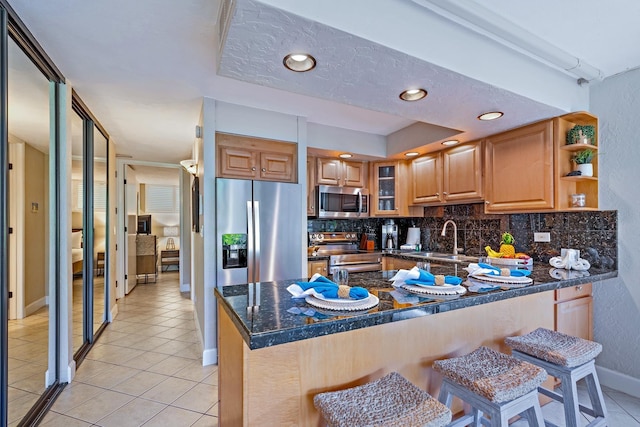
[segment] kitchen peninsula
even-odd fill
[[[391,271],[369,272],[350,275],[350,286],[363,286],[380,299],[379,306],[364,313],[331,316],[311,309],[303,300],[293,300],[285,288],[296,280],[228,286],[214,290],[218,301],[219,325],[219,417],[221,425],[318,425],[319,417],[313,405],[313,396],[320,392],[347,388],[379,378],[392,371],[397,371],[414,383],[436,396],[442,380],[430,369],[433,360],[465,354],[482,345],[507,352],[503,343],[504,337],[527,333],[538,327],[554,328],[554,290],[590,283],[618,276],[615,269],[590,269],[589,274],[567,271],[553,272],[547,264],[533,266],[534,284],[526,287],[480,293],[469,293],[454,299],[422,299],[416,304],[399,304],[393,296],[389,280],[395,272]],[[453,274],[466,278],[465,264],[432,265],[433,274]]]

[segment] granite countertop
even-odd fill
[[[328,312],[314,309],[302,299],[292,299],[286,288],[295,281],[307,281],[307,278],[227,286],[215,289],[215,294],[249,347],[255,349],[393,322],[492,302],[617,277],[617,270],[590,268],[587,276],[575,271],[559,270],[552,275],[553,268],[545,264],[534,264],[531,277],[534,281],[533,285],[505,290],[500,289],[483,293],[467,293],[457,298],[445,300],[421,297],[417,304],[399,304],[391,294],[394,289],[388,281],[397,271],[384,271],[349,274],[349,286],[362,286],[380,299],[378,306],[363,313],[332,315]],[[435,274],[454,275],[466,279],[467,273],[463,268],[466,264],[448,263],[444,265],[432,265],[431,272]]]

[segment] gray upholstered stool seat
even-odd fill
[[[359,386],[339,391],[320,393],[314,397],[314,404],[325,420],[331,427],[384,426],[421,426],[438,427],[447,425],[451,419],[451,412],[447,407],[397,373],[393,372],[375,381]]]
[[[542,427],[544,423],[537,395],[537,388],[546,379],[547,375],[544,369],[485,347],[481,347],[466,355],[434,362],[434,369],[442,373],[444,377],[439,396],[440,401],[450,407],[454,395],[473,407],[472,414],[466,415],[450,424],[454,426],[468,425],[472,421],[478,426],[482,423],[494,426],[507,426],[509,418],[521,414],[527,418],[530,425]]]
[[[513,349],[513,356],[541,367],[545,369],[549,374],[558,378],[561,382],[560,386],[561,394],[539,386],[539,392],[564,404],[565,420],[565,425],[569,427],[578,426],[581,411],[595,418],[588,425],[592,427],[606,425],[607,413],[602,393],[595,368],[594,358],[602,351],[602,346],[598,343],[542,328],[538,328],[534,331],[522,336],[506,338],[505,342]],[[577,381],[585,380],[591,404],[591,408],[581,405],[578,400],[577,387]],[[550,422],[545,423],[552,426]]]

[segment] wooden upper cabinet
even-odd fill
[[[297,182],[297,145],[293,143],[230,134],[216,133],[217,163],[216,176],[226,178],[237,178],[285,182]]]
[[[482,141],[464,145],[447,150],[442,153],[443,169],[443,198],[445,202],[470,201],[481,200],[483,195]]]
[[[440,203],[442,201],[441,197],[442,189],[442,158],[440,153],[433,153],[417,158],[412,161],[412,171],[411,188],[412,204]]]
[[[317,185],[323,185],[346,186],[359,187],[363,188],[366,187],[367,177],[367,162],[345,161],[337,159],[325,158],[317,158]]]
[[[486,143],[485,163],[486,167],[485,176],[485,212],[489,213],[506,212],[517,212],[550,210],[554,209],[554,145],[552,127],[552,121],[549,120],[509,131],[487,138]]]
[[[409,177],[410,173],[408,164],[404,161],[390,161],[388,162],[380,162],[370,163],[370,172],[371,180],[370,191],[371,211],[373,216],[424,216],[424,210],[420,207],[409,206],[410,197],[409,196],[410,189],[408,184],[410,181]]]

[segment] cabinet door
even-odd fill
[[[556,331],[589,340],[593,340],[593,318],[592,314],[593,306],[593,297],[589,296],[563,302],[557,303],[555,308],[556,312]]]
[[[443,194],[445,202],[454,201],[468,201],[481,200],[483,194],[482,179],[482,141],[458,147],[443,152]]]
[[[332,185],[336,186],[341,185],[342,171],[342,161],[337,159],[317,158],[317,185]]]
[[[415,204],[438,203],[442,202],[442,175],[441,158],[440,154],[436,153],[418,158],[412,161],[412,177],[411,181],[412,191],[412,202]]]
[[[296,182],[294,171],[295,170],[294,157],[292,154],[284,153],[276,153],[264,152],[260,154],[260,180],[266,180],[284,182]]]
[[[256,165],[259,164],[257,160],[259,155],[256,151],[239,148],[235,148],[226,146],[220,146],[218,152],[220,169],[218,173],[220,177],[231,178],[242,178],[253,179],[259,176]]]
[[[553,145],[552,132],[552,121],[546,121],[521,128],[490,137],[486,141],[486,169],[485,190],[486,200],[485,209],[486,213],[527,211],[536,210],[551,210],[554,206]]]
[[[398,162],[383,162],[372,164],[371,171],[373,178],[373,187],[370,192],[371,198],[371,210],[373,215],[378,216],[390,216],[399,214],[398,197]]]
[[[307,157],[307,216],[315,216],[316,214],[315,203],[316,205],[316,194],[315,190],[316,182],[316,157]]]
[[[343,161],[343,169],[342,174],[343,180],[342,185],[347,186],[358,187],[362,188],[366,187],[367,175],[366,169],[367,165],[365,162]]]
[[[310,278],[315,274],[317,273],[326,276],[328,272],[328,264],[326,260],[322,260],[324,261],[308,261],[308,277]]]

